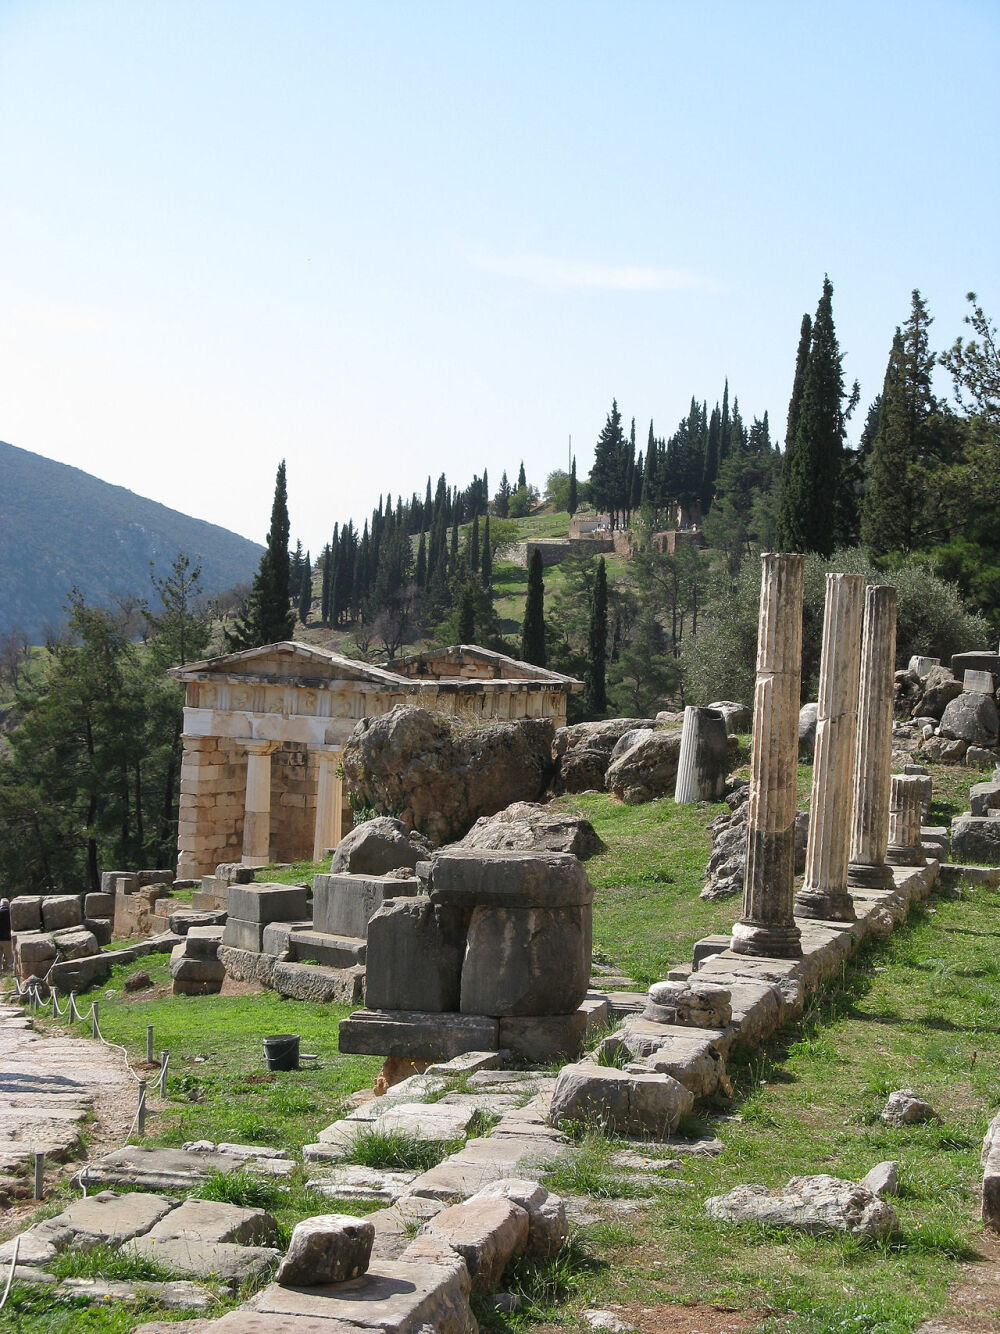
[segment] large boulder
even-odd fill
[[[724,1195],[707,1199],[704,1207],[708,1216],[719,1221],[750,1222],[770,1227],[787,1228],[815,1234],[832,1233],[848,1233],[857,1236],[878,1238],[892,1236],[898,1229],[898,1221],[892,1207],[863,1185],[824,1174],[791,1179],[783,1189],[771,1192],[764,1185],[741,1185]]]
[[[949,702],[941,717],[940,732],[943,736],[963,740],[969,744],[992,746],[997,743],[1000,720],[996,704],[992,696],[979,693],[961,693]]]
[[[606,773],[606,789],[628,804],[638,804],[673,794],[678,767],[681,739],[681,730],[663,730],[643,733],[632,747],[612,761]]]
[[[948,669],[938,665],[932,666],[923,679],[923,693],[914,708],[914,713],[939,720],[950,702],[962,693],[962,685]]]
[[[818,711],[818,703],[810,702],[802,706],[799,712],[798,735],[798,751],[800,761],[811,761],[814,757]]]
[[[979,817],[967,815],[958,817],[952,822],[951,837],[951,855],[955,862],[1000,866],[1000,816]]]
[[[567,812],[528,802],[517,802],[494,815],[480,818],[459,844],[465,848],[484,850],[550,851],[572,853],[583,861],[606,848],[588,820]]]
[[[399,705],[385,715],[360,720],[343,752],[342,766],[347,789],[356,804],[396,816],[406,828],[415,829],[439,844],[461,838],[479,817],[492,814],[516,801],[536,801],[544,792],[552,772],[553,725],[550,720],[534,719],[475,726],[429,710]]]
[[[431,850],[428,840],[409,829],[401,822],[386,816],[380,816],[359,824],[345,836],[335,850],[331,864],[331,873],[348,873],[366,875],[381,875],[399,868],[414,868],[418,861],[425,860]]]
[[[576,747],[565,752],[557,761],[556,773],[553,782],[553,790],[556,795],[573,794],[590,791],[603,791],[605,787],[605,777],[610,758],[610,751],[591,747]]]
[[[752,728],[752,711],[750,707],[741,703],[732,701],[716,701],[705,707],[722,714],[725,720],[728,734],[732,735],[749,733]]]
[[[556,794],[570,794],[593,790],[604,790],[606,772],[613,753],[623,737],[639,729],[649,730],[655,726],[653,719],[633,718],[616,718],[575,724],[560,728],[555,733],[553,747],[556,770],[552,787]]]

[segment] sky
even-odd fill
[[[317,554],[336,521],[363,520],[382,493],[422,493],[429,472],[463,486],[488,466],[492,489],[523,460],[534,485],[566,463],[570,438],[583,477],[613,397],[644,444],[651,417],[658,435],[670,435],[693,396],[715,403],[727,377],[746,421],[769,411],[773,435],[783,433],[802,313],[814,311],[828,272],[846,380],[862,383],[855,433],[882,381],[894,328],[906,319],[914,286],[927,300],[939,349],[961,334],[968,290],[1000,321],[1000,249],[997,244],[1000,5],[996,0],[850,0],[834,5],[734,1],[446,0],[0,0],[0,438],[261,541],[266,534],[277,462],[286,458],[292,535]]]

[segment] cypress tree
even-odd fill
[[[541,551],[536,547],[533,552],[529,568],[528,589],[522,628],[522,660],[541,667],[545,667],[544,587]]]
[[[786,453],[794,441],[800,414],[801,404],[812,334],[812,322],[809,314],[804,314],[802,318],[792,391],[789,406],[785,437]]]
[[[333,572],[332,567],[333,559],[331,545],[327,544],[324,548],[320,558],[322,570],[321,595],[321,620],[324,625],[329,625],[331,621],[331,601],[332,579]]]
[[[416,574],[415,576],[418,587],[422,590],[426,587],[427,579],[427,559],[426,536],[425,532],[421,531],[419,538],[416,565]]]
[[[481,579],[484,587],[489,588],[492,582],[493,562],[490,529],[490,516],[487,511],[484,523],[483,541],[481,559]]]
[[[794,436],[787,450],[782,473],[778,531],[779,545],[786,551],[816,552],[829,558],[837,538],[838,494],[844,464],[843,384],[840,355],[832,313],[832,285],[826,276],[813,327]]]
[[[304,624],[308,622],[311,611],[312,601],[312,572],[309,552],[307,551],[302,561],[300,576],[300,590],[298,608],[299,620]]]
[[[478,509],[473,519],[473,523],[470,542],[470,567],[473,572],[478,572],[480,565],[480,539],[479,516]]]
[[[571,466],[568,502],[568,511],[571,517],[574,515],[578,507],[578,486],[576,464],[575,456],[573,456]]]
[[[525,468],[523,460],[521,460],[517,483],[517,489],[523,489],[527,487]]]
[[[476,640],[476,602],[473,588],[467,584],[462,587],[460,599],[458,624],[459,640],[461,644],[473,644]]]
[[[232,631],[226,631],[227,648],[231,651],[241,651],[288,639],[293,632],[295,616],[290,606],[289,583],[290,565],[288,545],[289,531],[285,461],[282,460],[278,468],[266,547],[252,585],[247,602]]]
[[[607,625],[607,584],[605,560],[603,556],[598,559],[591,599],[588,652],[588,664],[586,673],[585,686],[588,711],[595,716],[602,716],[607,708],[606,679]]]
[[[729,408],[729,401],[728,378],[725,379],[724,390],[720,422],[720,435],[719,458],[720,465],[731,453],[731,422]]]

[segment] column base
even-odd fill
[[[926,855],[922,846],[899,848],[888,847],[886,854],[886,862],[891,866],[911,867],[926,865]]]
[[[731,948],[734,953],[763,958],[799,958],[802,954],[800,929],[794,925],[783,926],[775,924],[756,923],[740,920],[733,927]]]
[[[825,891],[815,888],[804,888],[795,895],[794,906],[795,915],[799,917],[829,921],[851,922],[856,920],[856,912],[853,900],[850,894],[846,892]]]
[[[867,890],[881,890],[892,889],[895,883],[891,867],[886,863],[875,865],[860,863],[850,863],[848,869],[848,887],[852,889]]]
[[[240,860],[240,865],[251,868],[258,869],[268,865],[270,860],[266,857],[256,857],[243,855]]]

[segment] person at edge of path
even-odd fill
[[[1,898],[0,903],[0,972],[12,971],[13,965],[13,951],[11,935],[10,907],[8,898]]]

